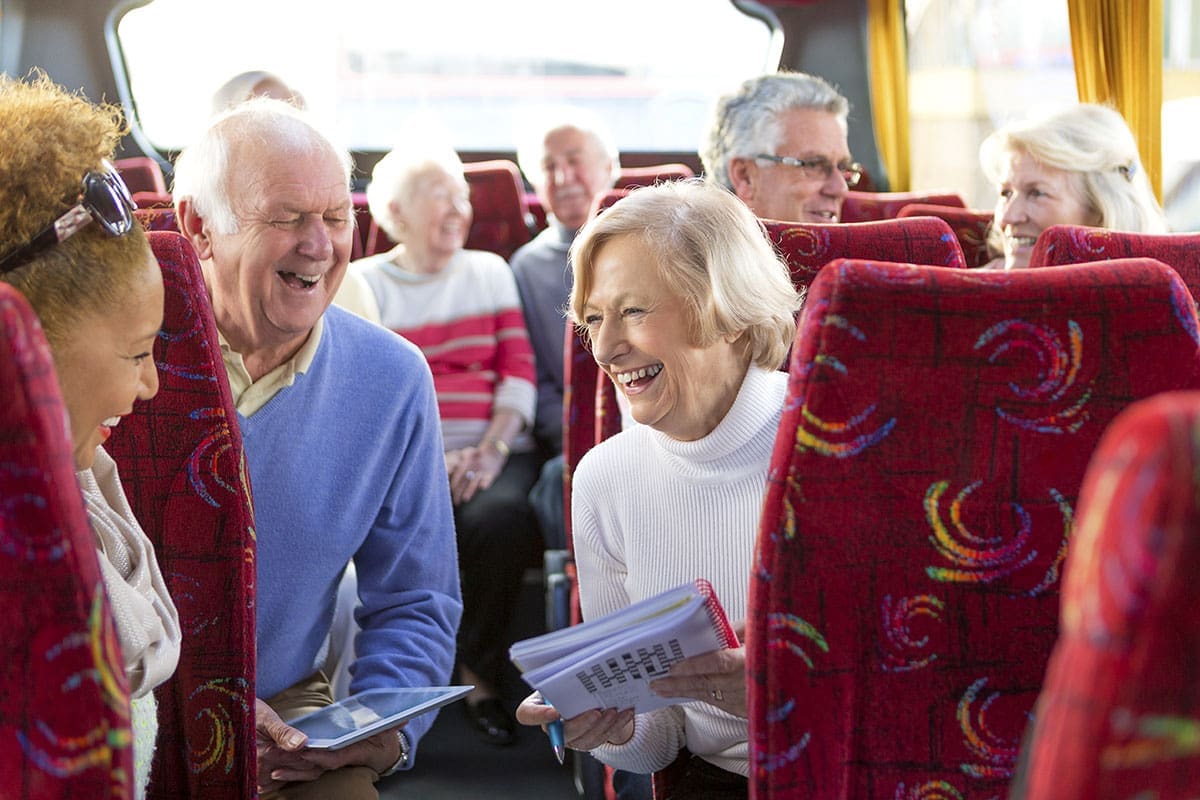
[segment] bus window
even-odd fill
[[[1076,102],[1077,98],[1066,4],[1036,0],[905,0],[909,42],[910,96],[913,189],[950,187],[959,190],[973,207],[989,209],[994,206],[996,191],[982,173],[977,152],[983,139],[998,127],[1038,106]]]
[[[1194,133],[1200,126],[1200,0],[1168,0],[1164,5],[1165,38],[1164,45],[1162,131],[1163,159],[1163,199],[1169,227],[1174,231],[1200,231],[1200,141]]]
[[[397,3],[392,0],[350,0],[340,3],[294,0],[285,6],[262,0],[158,0],[127,12],[117,28],[143,130],[161,150],[183,147],[205,120],[213,91],[229,77],[247,70],[270,70],[301,92],[316,115],[328,119],[345,144],[355,150],[390,150],[403,123],[418,113],[436,118],[460,151],[512,151],[525,119],[536,106],[570,104],[590,108],[608,122],[622,151],[696,151],[715,95],[748,77],[777,66],[779,39],[764,21],[744,14],[727,0],[610,0],[565,12],[560,0],[514,0],[502,3]]]

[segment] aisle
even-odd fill
[[[576,798],[569,754],[565,765],[559,765],[544,734],[539,729],[521,728],[516,744],[506,747],[486,745],[470,728],[460,702],[442,709],[436,723],[422,741],[414,770],[385,779],[379,784],[381,800],[470,800],[474,798],[565,800]],[[526,583],[517,614],[515,635],[522,638],[544,631],[541,585]],[[507,706],[512,710],[527,693],[527,688],[521,681],[515,669],[510,669],[502,686]]]

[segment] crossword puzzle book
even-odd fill
[[[525,681],[536,690],[567,719],[592,708],[633,708],[640,713],[692,699],[660,697],[649,689],[649,681],[665,676],[672,664],[692,656],[738,645],[738,640],[709,582],[701,578],[593,620],[518,642],[510,648],[510,658],[521,671]]]

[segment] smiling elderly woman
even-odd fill
[[[988,243],[1000,255],[985,266],[989,269],[1016,269],[1028,267],[1030,254],[1040,232],[1055,224],[1073,224],[1144,233],[1165,233],[1165,221],[1139,158],[1136,142],[1122,116],[1112,108],[1094,104],[1079,104],[1048,114],[1012,123],[991,134],[981,145],[980,158],[984,173],[997,185],[999,194]]]
[[[571,250],[575,277],[569,313],[589,338],[595,360],[625,396],[638,423],[593,448],[582,460],[574,476],[572,517],[583,617],[595,618],[701,576],[710,580],[731,619],[744,620],[753,551],[770,456],[786,390],[786,374],[778,371],[793,336],[798,295],[756,217],[727,190],[686,180],[635,191],[584,227]],[[566,743],[618,768],[643,773],[667,767],[685,746],[694,755],[676,797],[692,797],[697,787],[727,787],[725,797],[745,797],[748,763],[743,649],[706,654],[682,662],[653,687],[663,695],[692,697],[697,701],[635,716],[631,710],[593,710],[566,721]],[[522,704],[517,717],[526,724],[545,724],[557,715],[531,697]]]
[[[525,568],[540,563],[543,541],[527,496],[537,477],[540,463],[531,434],[536,402],[533,355],[512,272],[502,258],[490,252],[463,249],[473,215],[462,165],[453,149],[417,137],[396,148],[376,165],[367,193],[373,218],[399,245],[387,252],[355,262],[353,270],[362,275],[374,294],[383,324],[419,346],[430,364],[437,393],[454,513],[462,580],[463,614],[458,636],[458,670],[461,681],[475,686],[463,706],[477,732],[490,744],[507,745],[513,742],[517,727],[499,695],[509,629]]]
[[[159,384],[152,349],[164,317],[162,275],[141,227],[134,221],[128,192],[108,161],[122,133],[119,111],[70,94],[41,75],[24,82],[0,75],[0,215],[0,279],[20,290],[37,314],[49,342],[70,425],[75,466],[100,557],[100,569],[113,612],[131,691],[136,796],[141,798],[147,785],[158,722],[153,689],[171,676],[178,662],[181,636],[177,613],[169,596],[152,546],[130,511],[113,461],[101,446],[121,417],[132,412],[134,401],[152,398]]]

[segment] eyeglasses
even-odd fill
[[[833,173],[835,166],[825,158],[817,158],[806,160],[783,156],[760,154],[754,158],[772,162],[799,169],[805,178],[815,181],[826,181]],[[840,172],[848,187],[853,188],[860,182],[863,172],[862,164],[855,162],[842,162],[836,165],[836,169]]]
[[[44,251],[64,241],[85,227],[94,220],[111,236],[118,237],[125,235],[133,229],[135,204],[126,186],[112,164],[106,160],[102,162],[102,171],[91,171],[84,175],[76,204],[26,243],[0,258],[0,274],[14,270],[28,262]]]

